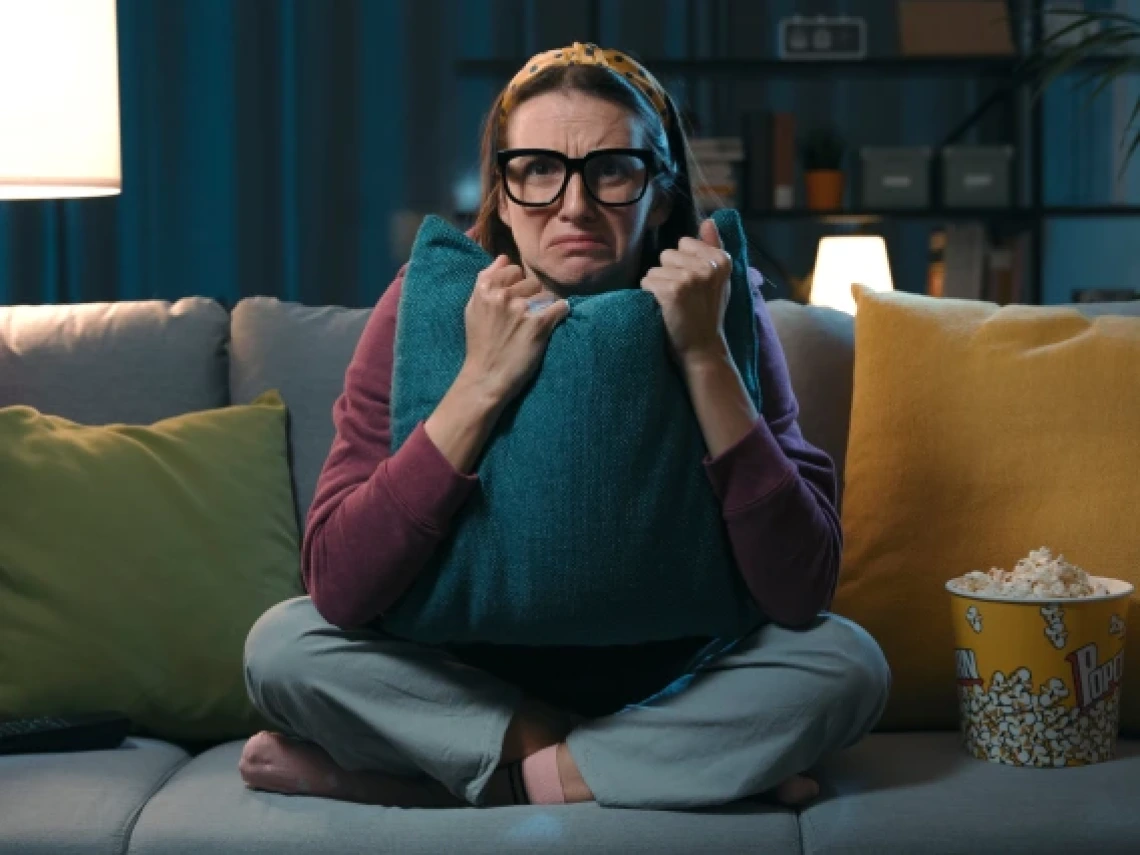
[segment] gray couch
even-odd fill
[[[134,737],[113,751],[0,757],[0,855],[264,853],[585,853],[867,853],[1140,852],[1140,740],[1121,740],[1117,761],[1091,767],[1049,771],[1006,767],[971,759],[960,746],[957,732],[878,733],[818,766],[824,794],[802,812],[753,801],[696,812],[651,812],[601,809],[594,805],[448,810],[399,810],[246,790],[237,772],[241,741],[212,746],[182,746]],[[279,388],[290,408],[292,453],[300,516],[307,507],[332,434],[330,410],[369,310],[309,308],[265,298],[244,300],[229,314],[215,302],[194,298],[172,304],[153,302],[38,308],[0,308],[0,406],[25,403],[84,423],[148,422],[188,411],[248,401],[267,388]],[[854,328],[850,316],[777,300],[769,304],[787,354],[806,436],[843,465],[851,391]],[[1085,309],[1140,314],[1140,302]]]

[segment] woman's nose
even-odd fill
[[[570,177],[562,199],[562,214],[577,215],[590,212],[592,208],[592,201],[586,190],[581,173],[575,173]]]

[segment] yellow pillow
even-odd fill
[[[1009,569],[1032,549],[1045,546],[1091,573],[1140,584],[1140,317],[1108,316],[1086,318],[1072,308],[1010,305],[877,292],[856,285],[854,386],[842,513],[845,542],[842,571],[833,610],[863,625],[879,642],[893,670],[893,693],[879,730],[954,729],[958,724],[952,629],[945,581],[971,570]],[[1121,719],[1124,734],[1140,732],[1140,611],[1133,606],[1128,623]]]

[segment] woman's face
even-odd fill
[[[546,207],[519,206],[502,192],[498,215],[511,230],[527,274],[541,279],[548,293],[558,297],[629,287],[636,274],[645,233],[663,222],[669,213],[667,201],[651,182],[639,203],[620,207],[601,205],[588,194],[580,172],[573,174],[562,196]],[[506,148],[546,148],[579,158],[597,149],[647,147],[641,120],[621,106],[576,91],[544,93],[524,101],[508,116]],[[585,240],[565,242],[574,236]]]

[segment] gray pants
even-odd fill
[[[806,629],[790,630],[768,622],[734,642],[713,642],[687,658],[672,678],[655,680],[658,689],[578,726],[565,738],[569,752],[600,806],[676,809],[723,804],[768,790],[792,775],[806,772],[825,755],[856,743],[875,726],[886,704],[892,677],[880,647],[864,629],[844,618],[824,611]],[[245,646],[245,680],[252,703],[287,735],[318,744],[345,770],[374,770],[397,776],[431,776],[468,803],[481,805],[485,787],[499,761],[505,732],[526,690],[462,659],[448,649],[401,640],[371,627],[344,631],[324,621],[308,597],[298,597],[273,606],[252,627]]]

